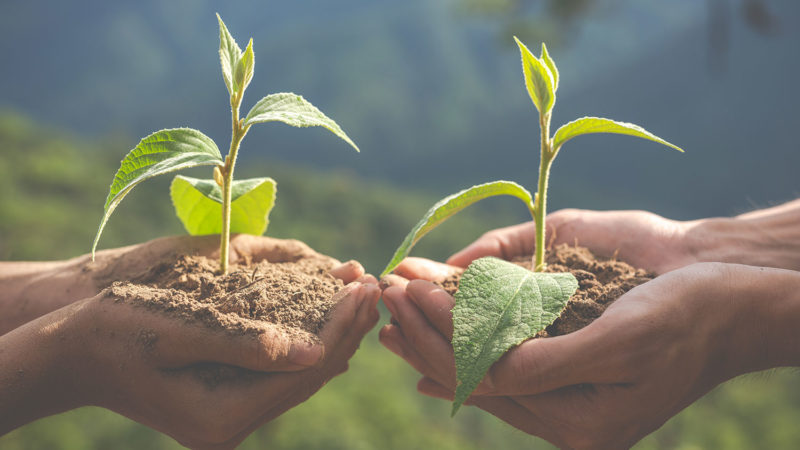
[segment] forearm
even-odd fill
[[[727,324],[727,329],[723,337],[726,349],[724,353],[726,361],[721,364],[729,366],[729,375],[733,376],[744,373],[777,367],[800,366],[800,335],[797,331],[800,320],[800,272],[787,270],[737,265],[726,265],[729,269],[717,288],[721,301],[719,305],[730,311],[730,320]],[[720,310],[720,314],[728,313]]]
[[[73,371],[76,365],[67,363],[71,358],[71,353],[67,348],[72,348],[70,326],[77,306],[69,306],[28,323],[0,337],[0,435],[36,419],[77,407],[81,395],[76,390],[75,375]]]
[[[686,222],[685,239],[688,249],[696,261],[710,261],[736,263],[756,266],[773,267],[800,271],[800,199],[779,206],[748,213],[732,218],[712,218]]]
[[[28,322],[80,299],[96,295],[97,287],[91,272],[82,270],[84,257],[70,260],[49,262],[0,262],[0,336]]]

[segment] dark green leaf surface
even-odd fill
[[[526,46],[514,36],[521,53],[522,64],[526,87],[533,102],[540,113],[545,114],[551,111],[555,102],[555,85],[553,77],[547,64],[534,56]]]
[[[170,188],[171,197],[176,213],[189,234],[196,235],[219,234],[222,229],[222,194],[221,189],[214,180],[206,180],[180,176],[174,178]],[[270,178],[256,178],[233,181],[231,197],[231,232],[261,235],[266,231],[269,221],[269,215],[275,203],[276,191],[276,182]]]
[[[303,127],[320,126],[326,128],[345,141],[358,151],[359,149],[337,124],[309,102],[299,95],[291,93],[277,93],[266,96],[254,105],[247,115],[244,122],[246,126],[258,123],[274,121],[279,121],[295,127]]]
[[[551,273],[533,272],[511,263],[492,257],[486,257],[474,261],[462,275],[453,310],[453,320],[454,330],[452,342],[455,355],[457,375],[457,384],[452,411],[453,415],[479,384],[491,366],[507,351],[548,326],[556,319],[578,286],[577,280],[571,273]]]
[[[142,139],[138,145],[125,156],[112,182],[104,209],[104,214],[92,246],[93,255],[101,234],[110,216],[121,201],[138,183],[155,176],[187,168],[199,166],[223,164],[219,150],[213,140],[196,130],[185,128],[177,128],[158,131]]]
[[[398,248],[382,273],[381,277],[389,273],[407,256],[414,245],[426,234],[451,216],[478,201],[492,196],[509,195],[521,199],[531,209],[533,207],[531,194],[524,188],[516,183],[508,181],[496,181],[471,187],[442,199],[430,208],[423,217],[412,229]]]
[[[560,127],[556,132],[553,138],[553,147],[557,152],[563,144],[568,140],[580,135],[594,133],[608,133],[629,135],[646,139],[668,146],[679,151],[684,152],[681,148],[656,136],[639,126],[631,123],[620,122],[609,119],[594,117],[584,117],[568,123]]]

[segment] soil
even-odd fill
[[[118,301],[128,302],[179,317],[188,322],[201,322],[207,326],[242,335],[263,333],[265,321],[272,324],[294,340],[316,342],[327,315],[334,305],[333,296],[344,285],[327,272],[338,263],[334,259],[318,254],[302,254],[285,261],[232,264],[227,275],[217,275],[218,262],[202,256],[180,256],[154,265],[150,269],[128,281],[113,282],[107,292]]]
[[[612,302],[634,287],[655,278],[655,274],[636,268],[614,258],[599,258],[584,247],[561,244],[547,250],[545,272],[570,272],[577,278],[579,285],[578,289],[570,299],[559,317],[544,330],[538,333],[535,337],[557,336],[567,334],[582,328],[600,316]],[[451,294],[455,294],[461,274],[456,274],[439,284]],[[512,262],[528,269],[532,267],[532,256],[515,258]]]

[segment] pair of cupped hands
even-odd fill
[[[483,255],[508,259],[532,252],[534,240],[532,222],[489,232],[444,263],[409,257],[380,283],[357,263],[348,261],[330,272],[346,283],[316,345],[294,342],[266,327],[260,337],[228,335],[197,324],[186,324],[159,313],[107,299],[86,281],[85,260],[74,263],[75,272],[57,275],[76,286],[40,295],[60,298],[69,305],[39,319],[48,323],[14,329],[13,333],[47,334],[59,342],[57,356],[48,362],[60,375],[54,383],[63,397],[53,412],[87,404],[106,407],[161,431],[190,447],[227,448],[238,444],[256,428],[305,400],[333,377],[345,371],[362,338],[380,320],[376,306],[381,295],[393,319],[380,331],[380,341],[422,374],[417,388],[424,394],[451,400],[456,384],[453,350],[451,346],[453,298],[433,283]],[[716,264],[693,264],[696,258],[686,242],[684,225],[646,212],[601,212],[563,210],[548,216],[549,231],[555,242],[579,243],[602,255],[614,255],[630,263],[665,275],[634,289],[615,302],[594,323],[570,335],[526,341],[498,360],[468,402],[521,429],[563,447],[622,447],[631,445],[717,384],[748,368],[733,367],[719,340],[735,339],[720,332],[726,315],[717,311],[715,320],[696,324],[687,318],[712,313],[708,302],[691,301],[710,289],[707,282],[725,269]],[[212,237],[164,238],[136,246],[99,252],[93,272],[109,271],[121,279],[172,253],[187,252],[215,257],[217,240]],[[232,238],[231,261],[250,259],[256,261],[289,252],[314,252],[299,242],[241,235]],[[222,384],[210,390],[187,370],[192,365],[218,363],[250,369],[258,374],[242,383]],[[158,336],[155,347],[144,351],[139,333],[144,328]]]

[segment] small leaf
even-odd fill
[[[423,236],[450,217],[460,211],[478,201],[492,196],[509,195],[519,198],[532,210],[533,206],[531,194],[523,187],[513,182],[505,181],[496,181],[471,187],[449,196],[441,200],[431,207],[406,237],[394,254],[391,260],[380,276],[382,277],[392,271],[409,253],[411,249]]]
[[[559,73],[557,68],[554,62],[550,56],[547,50],[545,43],[543,41],[542,46],[541,59],[547,66],[551,73],[553,82],[553,92],[557,91],[559,83]]]
[[[222,71],[225,83],[231,97],[238,91],[233,74],[241,57],[242,51],[228,30],[218,13],[217,14],[220,32],[220,45],[219,52]]]
[[[326,128],[345,141],[358,151],[359,149],[337,124],[309,102],[299,95],[291,93],[278,93],[268,95],[255,104],[246,117],[244,123],[247,127],[256,123],[261,123],[273,121],[279,121],[295,127],[303,127],[320,126]]]
[[[594,133],[611,133],[635,136],[657,142],[683,152],[682,149],[656,136],[642,128],[632,123],[619,122],[609,119],[593,117],[584,117],[562,125],[556,132],[553,138],[553,148],[557,152],[566,141],[580,135]]]
[[[189,234],[196,235],[219,234],[222,229],[222,191],[214,180],[203,180],[177,175],[170,186],[170,195],[177,214]],[[270,178],[256,178],[234,181],[232,185],[231,201],[231,232],[261,235],[266,231],[269,221],[269,215],[275,203],[276,191],[276,182]]]
[[[242,92],[247,88],[253,76],[254,70],[254,54],[252,46],[253,42],[251,38],[246,49],[239,60],[236,66],[234,77],[236,87]]]
[[[520,40],[515,37],[514,38],[521,52],[522,64],[526,87],[533,102],[541,114],[547,114],[552,110],[555,100],[555,91],[553,75],[547,65],[539,59],[534,56]]]
[[[155,176],[191,167],[222,164],[222,160],[219,150],[213,140],[196,130],[185,128],[177,128],[158,131],[142,139],[138,145],[125,156],[112,182],[104,209],[104,214],[92,246],[92,252],[93,256],[101,234],[110,216],[121,201],[138,183]]]
[[[505,352],[544,329],[556,319],[579,285],[571,273],[551,273],[533,272],[511,263],[492,257],[485,257],[474,261],[461,277],[452,312],[454,330],[452,342],[456,365],[456,391],[451,415],[455,414],[461,405],[476,388],[489,369]]]

